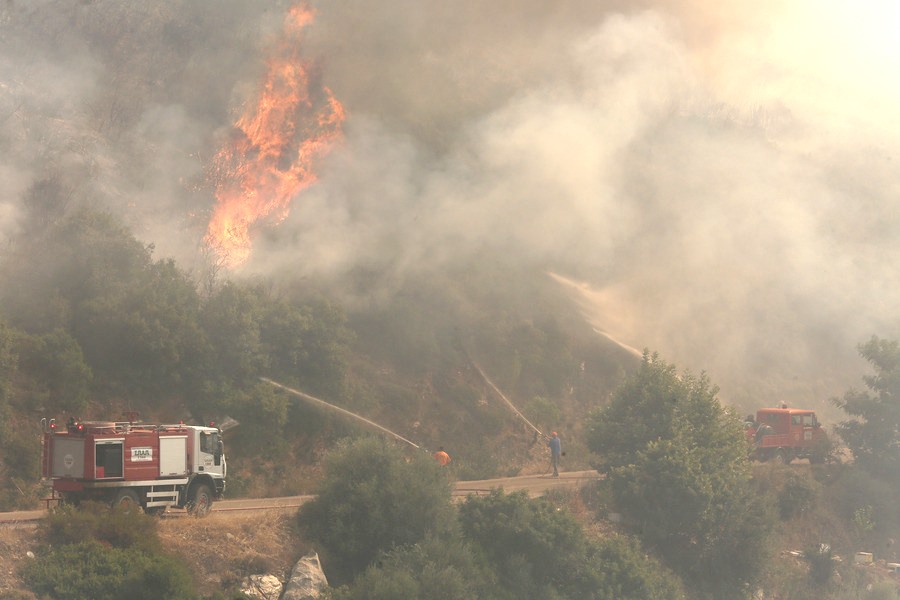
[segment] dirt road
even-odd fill
[[[484,480],[456,482],[452,493],[455,498],[462,499],[471,494],[484,496],[494,489],[502,488],[508,492],[524,490],[532,497],[539,497],[551,489],[564,488],[574,488],[587,482],[601,479],[596,471],[562,472],[557,479],[547,475],[532,475]],[[298,507],[304,502],[315,496],[309,495],[272,498],[244,499],[233,499],[218,501],[212,507],[212,512],[244,511],[246,512],[279,509],[289,509]],[[42,518],[47,510],[34,510],[0,513],[0,523],[9,526],[32,523]],[[183,511],[170,509],[167,513],[177,515]]]

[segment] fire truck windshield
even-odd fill
[[[792,415],[792,425],[808,427],[812,427],[816,426],[815,414],[803,414],[801,415]]]

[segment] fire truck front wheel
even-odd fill
[[[122,509],[125,512],[140,511],[140,501],[138,495],[134,490],[128,489],[123,489],[116,492],[112,503],[113,507]]]
[[[212,505],[212,493],[208,484],[199,484],[192,487],[191,492],[191,497],[190,501],[187,505],[187,509],[189,513],[197,517],[205,517],[209,512]]]

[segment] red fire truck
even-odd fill
[[[796,458],[805,458],[815,465],[824,462],[829,452],[829,442],[827,434],[818,421],[814,411],[810,410],[782,407],[780,408],[764,408],[757,411],[755,419],[748,417],[747,428],[747,436],[753,446],[752,457],[758,460],[764,461],[773,460],[787,464]]]
[[[225,489],[226,467],[221,431],[216,426],[152,425],[129,422],[82,422],[70,418],[65,428],[58,428],[55,419],[43,420],[42,476],[52,481],[53,495],[65,502],[77,503],[84,500],[97,500],[123,506],[139,506],[151,512],[161,511],[168,507],[184,508],[198,516],[205,516],[210,510],[213,500],[221,497]]]

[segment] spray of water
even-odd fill
[[[422,449],[418,445],[394,432],[372,421],[352,412],[305,393],[289,387],[264,377],[260,377],[259,379],[300,398],[338,412],[363,422],[417,449]]]
[[[525,423],[539,435],[541,436],[545,435],[527,419],[512,403],[492,381],[475,361],[471,361],[472,364],[484,380],[516,415],[522,419]]]
[[[593,331],[604,337],[637,358],[642,359],[643,357],[643,353],[635,348],[617,339],[607,332],[597,328],[593,328]]]

